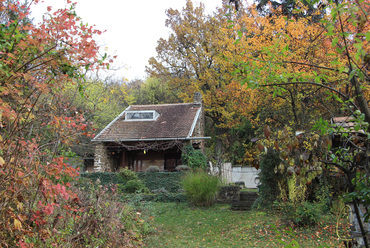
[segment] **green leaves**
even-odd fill
[[[321,116],[318,121],[314,124],[312,129],[315,130],[316,130],[320,131],[321,135],[325,135],[330,129],[330,126],[328,121],[323,119]]]
[[[337,44],[339,40],[338,36],[337,38],[336,36],[332,41],[332,47],[335,47]]]

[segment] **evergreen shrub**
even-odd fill
[[[266,154],[263,154],[261,158],[259,172],[258,176],[259,178],[260,184],[258,188],[259,190],[259,199],[255,202],[254,208],[268,208],[272,206],[272,205],[279,195],[279,180],[282,180],[282,175],[278,173],[275,173],[275,167],[279,165],[281,161],[278,152],[274,150],[269,149]]]
[[[162,188],[166,189],[169,193],[177,193],[181,188],[181,179],[184,174],[183,172],[160,172],[156,173],[138,172],[132,172],[132,173],[136,174],[138,179],[142,180],[147,188],[151,191]],[[91,173],[85,173],[81,174],[81,178],[88,178],[94,182],[99,179],[101,185],[113,185],[118,184],[122,185],[129,181],[122,176],[119,176],[119,173],[115,172],[95,172]],[[131,172],[126,172],[131,174]]]
[[[185,164],[191,168],[201,168],[205,169],[207,166],[207,157],[203,154],[201,150],[197,149],[195,149],[190,145],[185,147],[185,151],[183,152],[181,157],[183,164]]]

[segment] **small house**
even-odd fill
[[[177,166],[181,164],[181,154],[185,146],[190,145],[196,148],[204,149],[204,140],[210,137],[204,137],[204,113],[201,94],[198,91],[194,96],[194,103],[188,103],[167,104],[151,105],[132,105],[127,108],[108,125],[97,135],[92,140],[95,145],[94,166],[87,169],[90,171],[116,171],[122,168],[128,168],[137,172],[144,171],[150,166],[157,166],[164,171],[174,171]]]

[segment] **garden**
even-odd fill
[[[321,185],[325,190],[319,193],[313,201],[303,200],[298,201],[299,194],[295,186],[290,186],[291,191],[295,191],[296,198],[285,201],[279,196],[275,196],[275,200],[269,204],[266,198],[260,198],[267,195],[263,188],[251,211],[232,211],[230,202],[220,201],[217,193],[220,187],[224,187],[220,180],[199,168],[194,168],[193,170],[184,172],[146,172],[136,173],[125,169],[117,173],[87,173],[84,179],[89,178],[96,184],[103,185],[109,192],[108,186],[115,182],[121,195],[116,200],[127,204],[136,214],[135,229],[140,233],[137,245],[149,247],[315,247],[345,247],[345,243],[350,241],[350,225],[348,215],[348,210],[340,197],[334,198],[331,194],[329,185]],[[257,189],[243,189],[240,191],[257,191]],[[263,200],[268,207],[260,206]]]

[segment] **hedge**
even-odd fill
[[[171,193],[176,193],[181,187],[180,183],[183,172],[136,172],[138,176],[145,184],[151,191],[154,190],[163,188]],[[91,173],[81,173],[81,177],[90,179],[95,182],[98,178],[100,180],[100,184],[104,185],[115,184],[123,184],[127,183],[123,181],[117,176],[117,173],[109,172],[95,172]]]

